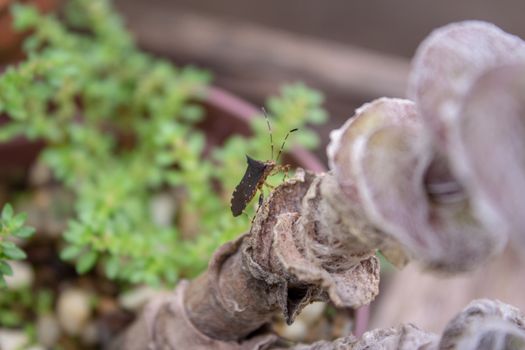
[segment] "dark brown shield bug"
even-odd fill
[[[253,198],[258,191],[261,191],[261,195],[259,199],[259,205],[262,201],[262,188],[268,176],[272,175],[280,171],[288,170],[288,165],[277,165],[277,163],[289,134],[298,130],[299,129],[292,129],[287,134],[280,149],[276,160],[258,161],[246,155],[247,163],[247,168],[240,182],[236,187],[232,195],[231,202],[231,210],[234,217],[241,215],[248,204]],[[270,124],[266,112],[263,110],[270,134],[270,138],[272,157],[273,159],[273,142]]]

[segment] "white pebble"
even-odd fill
[[[326,302],[315,302],[306,306],[296,318],[293,324],[287,326],[283,319],[275,325],[275,330],[280,336],[293,341],[302,341],[308,336],[309,327],[316,323],[323,315],[324,310],[326,306]]]
[[[46,347],[45,347],[41,345],[33,345],[27,348],[24,349],[26,350],[46,350]]]
[[[81,336],[84,343],[88,345],[94,345],[98,342],[99,338],[98,330],[95,323],[91,322],[84,328],[84,329]]]
[[[29,340],[28,336],[22,331],[5,329],[0,329],[0,349],[5,350],[17,350],[22,348],[28,344]]]
[[[35,186],[40,186],[44,185],[51,180],[53,176],[52,171],[48,166],[41,162],[37,162],[30,168],[29,179],[29,183]]]
[[[153,222],[158,225],[162,227],[171,227],[172,223],[176,210],[176,204],[175,199],[172,195],[166,194],[158,194],[153,197],[150,203],[150,208]]]
[[[280,335],[285,338],[294,341],[302,341],[306,337],[308,329],[307,325],[302,321],[300,319],[296,319],[293,324],[289,325],[289,326],[285,324],[281,325],[280,330]]]
[[[303,321],[307,325],[312,325],[316,323],[322,316],[326,306],[326,302],[313,302],[305,307],[297,317],[299,319]]]
[[[140,286],[135,288],[120,295],[118,301],[120,306],[125,309],[129,311],[137,311],[155,296],[162,292],[152,288],[148,286]]]
[[[80,289],[71,288],[64,291],[60,294],[57,304],[57,313],[60,325],[69,335],[80,335],[87,323],[91,315],[90,294]]]
[[[13,271],[13,276],[4,276],[7,283],[8,289],[12,290],[16,290],[31,286],[34,280],[34,272],[32,267],[28,263],[17,261],[10,261],[8,263],[11,267]]]
[[[37,338],[40,344],[48,348],[53,348],[58,340],[61,332],[59,323],[55,316],[48,314],[39,317],[37,323]]]

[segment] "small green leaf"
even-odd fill
[[[105,267],[105,271],[108,278],[112,279],[116,278],[117,275],[119,271],[120,263],[119,265],[119,260],[117,256],[113,256],[106,261]]]
[[[151,286],[158,287],[160,284],[160,280],[158,276],[150,273],[151,274],[146,274],[144,277],[144,282],[149,285]]]
[[[197,105],[188,105],[184,107],[183,107],[181,111],[181,116],[187,120],[187,121],[195,123],[201,120],[203,116],[203,110],[201,106]]]
[[[10,241],[3,241],[1,242],[0,243],[0,247],[4,249],[9,249],[16,248],[16,244]]]
[[[24,223],[27,219],[27,214],[25,213],[19,213],[11,220],[10,225],[10,226],[12,230],[16,230],[22,227]]]
[[[37,23],[39,17],[38,12],[34,7],[29,6],[25,6],[18,4],[14,4],[11,8],[12,13],[14,17],[14,25],[15,29],[19,30],[23,30],[28,29],[33,26]]]
[[[136,271],[134,273],[129,276],[129,278],[130,282],[136,284],[140,282],[142,282],[143,278],[143,273],[140,273]]]
[[[309,112],[308,117],[308,121],[315,124],[319,124],[324,123],[327,119],[327,114],[325,110],[319,109],[314,109]]]
[[[15,327],[19,326],[22,322],[22,320],[21,315],[11,310],[2,310],[2,312],[0,315],[0,323],[4,326],[11,327]],[[5,280],[0,275],[0,286],[7,287],[7,284]]]
[[[176,269],[172,268],[169,268],[168,270],[167,268],[164,274],[165,277],[167,282],[173,284],[177,280],[178,276]]]
[[[6,247],[4,246],[3,252],[6,257],[13,260],[21,260],[26,258],[27,256],[24,251],[23,251],[13,244],[13,246]]]
[[[12,276],[13,272],[13,271],[9,264],[6,264],[8,263],[4,261],[0,261],[0,276],[3,275]]]
[[[11,220],[11,219],[13,216],[13,209],[11,205],[12,204],[6,203],[2,211],[2,215],[1,216],[2,220],[7,221]]]
[[[319,144],[318,135],[313,132],[309,130],[302,130],[301,132],[296,135],[296,141],[304,147],[307,148],[315,148]]]
[[[45,289],[43,290],[39,290],[37,297],[36,309],[38,314],[40,315],[45,314],[51,312],[53,305],[53,293],[49,290]]]
[[[78,246],[74,245],[71,245],[61,251],[60,254],[60,258],[63,260],[70,260],[77,257],[81,253],[82,249]]]
[[[168,183],[172,186],[178,186],[183,184],[185,180],[184,176],[180,173],[175,171],[171,171],[166,175],[166,179]]]
[[[76,269],[77,273],[82,274],[88,272],[95,264],[99,255],[96,252],[92,250],[82,255],[79,259],[76,265]]]
[[[22,227],[13,232],[13,235],[20,238],[26,238],[30,237],[35,233],[35,229],[32,227]]]

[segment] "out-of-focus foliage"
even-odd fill
[[[181,276],[193,276],[205,267],[211,253],[222,243],[233,238],[248,229],[249,217],[232,218],[229,208],[229,196],[245,168],[245,153],[260,159],[269,159],[269,138],[264,119],[260,118],[253,123],[253,138],[232,137],[208,159],[202,157],[206,139],[194,125],[203,118],[203,110],[197,101],[204,96],[210,78],[207,72],[190,67],[180,68],[138,50],[118,17],[105,0],[74,0],[69,2],[62,22],[53,16],[41,16],[33,8],[19,5],[13,8],[16,28],[33,31],[24,44],[28,59],[15,67],[8,68],[0,78],[0,111],[9,115],[11,122],[0,128],[0,143],[22,134],[31,139],[44,139],[47,145],[41,158],[76,196],[75,211],[63,236],[68,245],[62,252],[62,259],[75,260],[78,273],[89,271],[98,261],[102,262],[107,276],[135,283],[144,282],[151,284],[172,283]],[[306,146],[315,146],[317,139],[314,134],[302,126],[307,122],[317,123],[325,120],[325,113],[320,107],[322,96],[299,84],[282,89],[282,96],[269,99],[268,106],[272,119],[275,140],[279,142],[290,128],[298,127],[302,130],[290,140],[288,146],[299,143]],[[168,188],[176,189],[179,194],[174,222],[167,226],[156,223],[152,214],[152,198]],[[193,231],[189,239],[186,230]]]
[[[35,291],[28,287],[15,290],[5,290],[0,293],[0,326],[10,328],[31,327],[27,321],[29,319],[34,319],[35,316],[47,314],[53,309],[53,297],[51,291],[43,289],[35,293]],[[27,329],[29,336],[32,332]]]
[[[13,238],[23,239],[28,238],[34,234],[35,229],[24,225],[28,215],[24,213],[14,214],[12,206],[9,204],[4,205],[4,206],[0,216],[0,287],[5,287],[6,285],[5,276],[11,276],[13,273],[12,269],[7,261],[10,260],[20,260],[26,258],[26,254],[13,242]]]
[[[26,349],[30,348],[30,344],[37,344],[37,332],[38,327],[35,322],[31,322],[28,320],[34,320],[42,316],[50,314],[53,309],[53,295],[52,291],[45,289],[40,289],[37,291],[27,286],[22,288],[12,290],[7,288],[0,293],[0,326],[4,329],[21,329],[26,337],[26,344],[20,349]]]

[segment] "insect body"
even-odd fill
[[[262,188],[268,176],[281,171],[290,169],[288,165],[277,165],[277,162],[281,154],[289,134],[298,130],[299,129],[293,129],[289,131],[285,137],[275,161],[273,160],[273,142],[270,124],[268,117],[263,109],[270,134],[270,139],[272,159],[264,162],[256,160],[246,155],[247,163],[248,165],[244,175],[240,182],[236,187],[232,195],[231,202],[231,210],[234,217],[238,216],[243,213],[244,210],[248,204],[253,198],[258,191],[261,191],[261,195],[259,198],[260,205],[262,201]]]
[[[272,160],[262,162],[254,159],[246,155],[248,166],[242,179],[235,189],[231,199],[231,208],[233,216],[239,216],[243,212],[247,205],[252,199],[254,197],[258,190],[261,190],[267,178],[276,167],[276,163]]]

